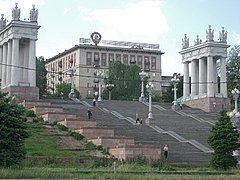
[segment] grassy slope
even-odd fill
[[[25,147],[27,151],[27,156],[35,156],[56,157],[69,157],[90,156],[86,154],[88,153],[88,152],[84,146],[84,142],[82,142],[82,146],[77,149],[69,149],[68,147],[64,147],[61,143],[60,138],[62,136],[66,136],[67,138],[66,132],[61,131],[56,129],[52,129],[55,131],[48,131],[46,127],[41,123],[29,123],[28,129],[28,133],[29,131],[31,135],[25,142]],[[77,140],[72,139],[72,143]]]

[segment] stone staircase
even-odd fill
[[[29,101],[25,101],[21,104],[32,110],[39,116],[43,117],[44,121],[47,121],[51,123],[55,121],[67,127],[72,130],[81,134],[87,138],[87,140],[91,141],[97,145],[101,145],[108,149],[109,152],[117,158],[121,160],[125,160],[132,157],[137,156],[144,156],[148,159],[155,160],[161,158],[161,147],[153,145],[149,148],[145,145],[135,145],[134,138],[130,137],[120,136],[115,136],[115,128],[107,126],[98,125],[96,121],[87,119],[87,108],[92,107],[86,102],[80,102],[79,100],[75,100],[75,102],[70,101],[56,100],[46,100],[44,101],[37,101],[33,102]]]
[[[212,151],[207,143],[208,134],[211,127],[211,123],[205,122],[207,119],[202,120],[203,119],[197,116],[195,117],[202,119],[200,121],[190,116],[190,109],[187,115],[180,112],[175,112],[171,110],[171,104],[153,104],[154,125],[144,125],[136,124],[135,119],[135,114],[138,113],[139,117],[145,120],[147,118],[148,110],[147,104],[145,104],[135,101],[131,102],[123,101],[105,101],[98,103],[98,106],[93,108],[91,105],[91,100],[84,100],[76,104],[72,104],[64,105],[64,109],[68,112],[76,112],[77,116],[87,117],[87,108],[92,108],[93,117],[96,121],[98,126],[104,126],[113,127],[115,130],[115,136],[121,136],[134,137],[135,144],[148,145],[157,145],[162,148],[167,143],[169,147],[169,161],[173,163],[182,164],[206,164],[209,162]],[[201,112],[202,115],[208,116]]]

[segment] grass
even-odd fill
[[[192,175],[189,171],[186,173],[180,172],[178,173],[174,172],[174,173],[166,171],[162,172],[154,171],[122,171],[121,173],[119,168],[114,174],[113,169],[103,169],[73,168],[19,168],[21,169],[15,168],[10,168],[6,169],[0,169],[0,177],[3,178],[17,178],[15,179],[22,178],[72,178],[95,179],[132,179],[130,180],[139,179],[143,180],[146,179],[159,179],[170,180],[185,179],[208,180],[212,179],[221,180],[234,180],[239,178],[240,173],[237,171],[230,173],[219,172],[215,172],[215,174],[206,174],[200,173],[202,174],[192,173]]]
[[[234,180],[240,178],[240,173],[239,169],[224,172],[212,170],[210,167],[191,167],[173,166],[164,161],[160,162],[157,164],[148,164],[141,158],[137,158],[134,160],[126,162],[120,162],[116,161],[115,167],[112,159],[108,160],[94,158],[92,155],[87,155],[86,152],[93,150],[102,150],[101,147],[96,148],[90,143],[86,143],[86,140],[79,138],[83,146],[78,150],[72,151],[74,150],[64,149],[58,142],[60,136],[67,136],[69,132],[56,130],[51,132],[47,131],[43,122],[28,123],[28,130],[32,135],[27,139],[25,144],[27,151],[27,157],[45,157],[45,161],[32,160],[28,158],[26,159],[20,164],[14,167],[0,169],[0,178],[12,179],[35,178],[64,178],[99,179],[121,179],[142,180],[146,179],[150,180],[155,179],[173,180],[181,179],[212,180],[210,179],[223,180]],[[64,163],[60,163],[56,161],[56,157],[63,157],[72,158],[72,161]],[[81,157],[89,157],[91,160],[87,163],[83,164],[73,160]]]
[[[36,156],[55,157],[62,157],[60,156],[69,157],[76,157],[78,154],[76,152],[68,150],[64,150],[59,144],[57,144],[59,137],[46,131],[43,123],[29,123],[28,130],[28,131],[31,135],[25,142],[25,147],[27,151],[27,156]]]

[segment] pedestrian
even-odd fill
[[[164,156],[166,160],[168,157],[168,146],[166,144],[163,149],[164,153]]]
[[[89,119],[91,119],[92,115],[92,113],[90,109],[89,108],[87,112],[88,118]]]
[[[143,122],[142,118],[141,117],[140,123],[142,126]]]
[[[180,103],[180,108],[182,111],[182,103]]]
[[[97,106],[96,105],[96,99],[94,97],[93,102],[93,107]]]
[[[140,121],[138,115],[138,113],[136,113],[136,123],[138,123]]]

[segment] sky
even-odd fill
[[[38,32],[38,39],[36,49],[36,56],[43,56],[47,59],[56,55],[79,44],[79,38],[90,38],[91,33],[97,31],[102,35],[102,39],[107,40],[125,41],[147,43],[160,45],[160,50],[165,53],[162,57],[162,75],[167,76],[171,76],[174,72],[183,74],[183,67],[180,54],[182,39],[186,33],[191,47],[198,34],[201,40],[205,41],[206,37],[206,31],[210,24],[214,30],[214,39],[217,40],[219,32],[223,26],[228,33],[228,44],[232,46],[228,50],[234,45],[240,45],[240,25],[239,14],[240,0],[63,0],[59,1],[53,0],[0,0],[0,14],[4,14],[4,17],[10,22],[12,18],[11,15],[11,9],[15,6],[16,1],[21,11],[21,20],[28,19],[30,10],[35,3],[38,12],[38,23],[41,27]]]

